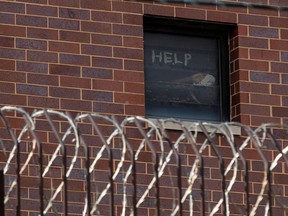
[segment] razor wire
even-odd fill
[[[275,180],[279,173],[278,169],[285,173],[288,169],[288,147],[285,137],[277,137],[273,134],[273,130],[283,130],[284,136],[288,131],[287,125],[264,124],[256,128],[249,127],[236,122],[216,124],[197,122],[188,125],[178,120],[170,119],[154,121],[141,117],[125,117],[120,120],[115,117],[111,117],[95,113],[87,114],[80,114],[75,117],[68,113],[46,109],[35,111],[31,114],[20,108],[6,106],[0,108],[0,116],[1,120],[0,129],[0,152],[3,156],[0,161],[1,168],[5,177],[5,196],[3,200],[5,209],[14,209],[18,216],[23,210],[22,199],[22,179],[31,172],[36,172],[38,183],[38,197],[40,201],[38,212],[40,216],[55,213],[69,214],[71,206],[69,185],[73,182],[73,176],[83,170],[84,174],[80,179],[84,186],[82,190],[84,196],[78,207],[81,211],[81,215],[103,215],[105,211],[112,215],[142,215],[138,212],[148,207],[156,210],[154,215],[184,215],[184,212],[190,215],[198,214],[211,216],[221,213],[226,216],[231,215],[234,210],[239,214],[253,216],[262,211],[267,215],[271,215],[276,203],[284,212],[288,212],[287,195],[275,187]],[[209,200],[206,193],[212,190],[206,187],[208,180],[218,181],[221,185],[218,191],[221,195],[217,199]],[[234,201],[235,188],[237,184],[242,184],[244,197],[242,204],[244,208],[238,207]],[[251,151],[257,155],[258,159],[262,164],[260,170],[251,170],[251,159],[247,156]],[[166,190],[172,190],[171,204],[163,214],[162,205],[166,203],[162,194]],[[207,169],[211,173],[211,167],[204,165],[211,160],[216,160],[216,168],[219,178],[211,174],[210,178],[205,177]],[[252,182],[248,176],[254,172],[262,175],[260,182]],[[165,126],[171,122],[181,129],[175,133]],[[234,135],[232,130],[235,126],[241,128],[242,136]],[[107,172],[103,176],[100,171],[102,163],[107,163]],[[249,183],[257,183],[260,188],[253,191],[249,188]],[[222,153],[224,147],[229,150],[229,155]],[[145,166],[145,171],[138,171],[141,164]],[[59,171],[59,177],[55,178],[55,169]],[[273,157],[266,154],[268,150],[272,152]],[[162,180],[171,187],[161,185]],[[287,188],[288,182],[286,177],[287,182],[283,186]],[[121,202],[117,201],[116,197],[120,197]],[[46,186],[49,181],[50,187]]]

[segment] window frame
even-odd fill
[[[230,100],[230,80],[229,57],[229,31],[236,26],[235,25],[214,23],[201,21],[181,19],[165,17],[149,16],[145,15],[143,23],[144,25],[144,50],[145,48],[145,32],[154,33],[166,33],[172,35],[182,35],[194,37],[201,36],[201,37],[217,39],[218,43],[218,71],[220,71],[219,75],[219,86],[220,108],[220,121],[212,120],[208,122],[212,122],[216,123],[219,122],[230,121]],[[162,118],[165,116],[161,116],[149,115],[146,111],[145,115],[149,118]],[[145,95],[145,106],[147,111],[147,98]],[[186,121],[195,121],[195,119],[189,118],[187,117]],[[146,74],[144,70],[145,81],[144,85],[146,82]],[[145,58],[144,61],[144,68],[146,68],[145,65]],[[145,86],[145,93],[146,95],[146,84]]]

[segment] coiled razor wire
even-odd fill
[[[275,187],[276,168],[288,171],[288,147],[285,137],[277,137],[273,134],[273,130],[281,130],[287,133],[288,129],[286,125],[264,124],[256,128],[252,128],[238,123],[222,123],[217,125],[199,122],[188,125],[173,119],[153,121],[142,117],[126,117],[120,121],[115,118],[94,113],[88,114],[80,114],[73,119],[69,113],[46,109],[36,111],[29,115],[24,109],[8,106],[0,108],[1,127],[0,138],[1,168],[5,177],[5,196],[2,200],[7,211],[13,209],[18,216],[23,210],[21,184],[21,179],[25,176],[29,176],[29,171],[38,166],[38,189],[40,202],[38,211],[40,215],[46,215],[50,213],[69,215],[69,183],[73,180],[73,176],[79,169],[79,164],[84,163],[80,168],[85,172],[81,180],[86,187],[82,189],[86,196],[77,205],[81,209],[79,215],[101,215],[105,214],[114,215],[140,215],[139,211],[148,208],[155,208],[155,215],[186,215],[188,211],[190,215],[199,214],[212,216],[216,214],[231,215],[234,210],[240,215],[254,216],[261,212],[265,215],[272,215],[274,204],[287,213],[288,209],[287,203],[288,197]],[[213,199],[212,207],[208,202],[210,198],[206,197],[205,193],[210,191],[206,187],[205,169],[210,168],[204,164],[210,157],[218,161],[218,170],[221,177],[218,181],[221,185],[221,195],[218,201]],[[262,181],[257,183],[261,186],[257,194],[252,194],[249,188],[249,183],[255,183],[249,180],[249,174],[253,174],[254,170],[249,169],[249,160],[246,155],[250,150],[257,153],[258,161],[262,162],[262,170],[255,170],[262,175]],[[162,206],[165,200],[161,194],[166,187],[161,186],[161,181],[170,182],[173,196],[169,198],[173,201],[163,214]],[[233,194],[238,191],[233,187],[240,182],[243,186],[243,193],[245,197],[243,202],[244,208],[239,208],[233,200]],[[97,176],[103,159],[108,161],[108,172],[106,181],[102,182],[102,187],[98,186]],[[53,170],[56,166],[60,171],[62,178],[56,187],[52,182],[49,195],[44,183],[49,179],[53,180]],[[177,125],[181,130],[172,132],[165,126],[170,123]],[[233,134],[232,127],[239,127],[242,131],[242,137]],[[146,174],[138,170],[138,165],[146,163]],[[222,155],[222,149],[224,145],[230,151],[230,155]],[[138,184],[140,174],[145,176],[146,183]],[[49,144],[50,138],[54,149],[45,149],[45,143]],[[189,164],[182,161],[189,156],[195,159]],[[42,130],[50,136],[48,140],[43,140]],[[273,152],[274,157],[267,157],[267,148]],[[117,203],[115,197],[121,195],[121,204]],[[88,140],[86,135],[92,136],[92,142]],[[4,216],[5,210],[0,208],[0,213]],[[142,161],[143,154],[149,157]],[[283,186],[288,187],[288,178]],[[149,163],[153,169],[148,171]],[[252,195],[256,195],[256,199],[252,200]],[[219,146],[219,138],[223,141]],[[87,127],[92,129],[87,133]],[[59,210],[59,195],[61,206]],[[107,130],[108,125],[111,130]]]

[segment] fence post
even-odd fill
[[[0,170],[0,215],[3,216],[5,215],[4,204],[4,189],[5,191],[4,184],[4,175],[3,170]]]

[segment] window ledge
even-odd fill
[[[164,120],[164,125],[165,129],[172,130],[182,130],[181,125],[179,124],[180,122],[183,126],[188,127],[194,124],[196,125],[199,122],[187,121],[179,121],[179,123],[176,122],[176,120],[171,120],[168,119]],[[215,127],[219,127],[221,124],[214,123],[204,124],[205,127],[209,133],[215,131]],[[230,128],[233,135],[241,135],[241,127],[239,126],[233,125],[229,125],[229,129]],[[160,119],[152,118],[148,118],[148,120],[155,124],[157,126],[159,123]],[[192,131],[195,131],[202,132],[202,129],[199,127],[201,126],[196,126],[194,130],[192,128]],[[219,130],[217,130],[216,133],[219,134],[224,134]]]

